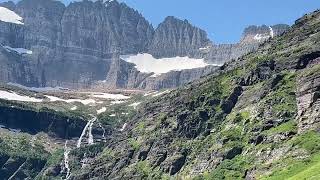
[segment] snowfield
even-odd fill
[[[23,21],[22,17],[21,17],[14,12],[4,7],[0,7],[0,21],[11,23],[18,24],[24,25],[23,24],[22,19]]]
[[[2,46],[9,52],[14,52],[20,55],[26,54],[31,55],[32,55],[33,52],[30,50],[22,48],[13,48],[9,46]]]
[[[203,60],[205,59],[195,59],[187,57],[179,57],[167,58],[157,59],[152,56],[152,55],[145,53],[144,54],[132,55],[124,55],[120,57],[122,59],[128,62],[135,64],[137,69],[141,72],[148,73],[154,73],[153,77],[156,77],[164,73],[166,73],[172,71],[179,71],[187,69],[202,68],[211,65],[220,66],[218,65],[212,64],[208,64]]]
[[[0,98],[2,99],[15,101],[30,102],[41,102],[44,100],[40,99],[39,99],[32,97],[20,95],[14,92],[11,92],[0,90]]]
[[[85,105],[92,104],[94,104],[96,101],[92,99],[87,99],[83,100],[79,99],[66,99],[68,100],[62,99],[54,96],[44,95],[51,101],[49,102],[63,101],[61,102],[72,103],[77,102],[81,103]]]
[[[97,114],[100,114],[106,112],[107,109],[108,108],[104,107],[102,108],[98,110],[97,109]]]
[[[101,93],[95,93],[91,95],[91,97],[105,99],[120,100],[128,99],[131,97],[120,94],[116,94],[102,93]]]

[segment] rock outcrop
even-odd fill
[[[153,56],[157,58],[168,57],[173,57],[177,56],[184,57],[186,56],[193,57],[199,56],[199,49],[207,46],[211,43],[207,36],[205,31],[193,26],[186,20],[183,21],[171,16],[169,16],[160,24],[156,30],[152,40],[149,46],[149,53],[153,55]]]

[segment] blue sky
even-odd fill
[[[187,19],[193,24],[207,31],[208,35],[213,42],[218,43],[229,43],[236,42],[240,39],[243,29],[249,25],[260,25],[262,24],[271,25],[280,23],[293,24],[296,19],[307,13],[320,8],[320,0],[218,0],[140,0],[118,0],[126,3],[143,14],[155,27],[167,16],[170,15],[183,19]],[[66,3],[70,3],[70,0],[62,0]]]

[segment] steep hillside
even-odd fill
[[[168,179],[172,176],[178,179],[186,179],[190,178],[201,179],[301,179],[313,177],[319,177],[320,137],[319,131],[320,79],[319,71],[320,55],[320,10],[298,19],[295,24],[286,34],[268,41],[260,47],[256,53],[249,54],[220,68],[216,73],[184,87],[165,94],[142,105],[135,117],[128,121],[122,131],[114,134],[107,142],[70,151],[70,166],[71,172],[70,179],[104,178],[109,179]],[[57,175],[48,173],[44,176],[57,177],[65,175]]]

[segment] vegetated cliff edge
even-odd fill
[[[71,178],[76,179],[100,178],[145,179],[149,178],[154,179],[167,178],[171,176],[178,178],[215,179],[284,179],[290,177],[294,177],[298,179],[319,176],[319,172],[311,170],[319,166],[320,148],[319,120],[320,98],[319,94],[320,80],[319,70],[320,62],[320,10],[299,19],[288,32],[263,44],[257,52],[249,54],[220,68],[216,73],[184,87],[170,92],[147,103],[141,108],[122,133],[114,134],[112,139],[105,144],[98,144],[101,148],[86,155],[89,165],[81,168],[79,162],[91,147],[75,150],[71,154],[73,160],[71,164],[72,173]],[[44,176],[52,176],[51,173]]]

